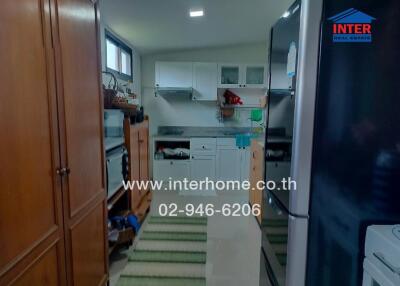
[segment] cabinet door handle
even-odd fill
[[[62,168],[60,168],[56,170],[56,173],[61,176],[69,175],[70,173],[70,168],[66,167]]]
[[[173,161],[170,161],[170,165],[173,165]]]

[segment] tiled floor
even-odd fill
[[[255,217],[224,217],[221,213],[214,216],[209,217],[207,229],[208,238],[207,245],[207,259],[206,272],[207,286],[227,285],[234,286],[259,286],[260,268],[260,258],[261,236],[260,230]],[[213,203],[216,209],[221,208],[224,203],[237,203],[246,204],[248,201],[248,192],[236,191],[234,192],[220,192],[213,196],[200,196],[180,195],[176,192],[160,192],[153,194],[152,213],[158,216],[158,206],[162,203],[176,203],[181,209],[188,203],[196,205],[203,203]],[[114,253],[110,267],[110,286],[115,286],[120,272],[127,262],[126,254],[127,250]]]

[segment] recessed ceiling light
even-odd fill
[[[285,11],[283,15],[281,16],[284,18],[286,18],[290,16],[290,12],[289,11]]]
[[[200,9],[198,10],[190,10],[190,17],[200,17],[204,16],[204,10]]]

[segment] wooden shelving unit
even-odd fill
[[[125,118],[124,125],[125,143],[128,153],[128,159],[129,163],[128,168],[128,180],[132,181],[149,180],[149,151],[149,123],[147,115],[142,123],[131,124],[131,123],[129,118]],[[125,217],[131,214],[136,216],[141,224],[143,222],[150,209],[152,195],[151,190],[141,190],[137,189],[129,190],[125,190],[122,186],[107,202],[107,206],[110,214],[114,216],[120,216]],[[109,246],[109,254],[110,254],[121,245],[128,245],[135,239],[135,232],[130,228],[121,230],[117,241]]]
[[[107,206],[108,210],[111,210],[118,201],[125,195],[127,191],[122,187],[112,196],[112,197],[107,200]]]

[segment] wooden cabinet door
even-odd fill
[[[103,139],[103,101],[101,96],[99,28],[99,19],[96,1],[88,0],[57,0],[58,24],[55,46],[58,62],[58,92],[60,96],[59,107],[61,120],[60,127],[61,154],[62,164],[70,169],[70,174],[64,179],[64,220],[66,233],[67,265],[69,285],[104,285],[107,280],[107,263],[106,218],[107,214],[106,201]]]
[[[145,127],[140,129],[139,134],[139,146],[140,166],[140,179],[143,181],[147,181],[149,178],[149,168],[148,164],[149,158],[149,153],[148,134],[148,129],[149,128]]]
[[[0,216],[0,285],[65,285],[65,259],[61,196],[61,181],[55,170],[60,167],[54,66],[51,39],[50,0],[2,0],[0,12],[0,81],[2,101],[0,105],[0,129],[2,133],[0,143]]]
[[[257,184],[260,180],[261,182],[264,178],[264,149],[262,145],[257,141],[253,140],[251,146],[250,180],[251,189],[250,194],[250,201],[251,205],[257,204],[262,207],[263,194],[263,190],[259,190]],[[262,217],[262,209],[260,215],[256,217],[261,224]]]
[[[129,173],[129,180],[136,181],[140,180],[140,163],[139,140],[139,131],[135,128],[130,125],[130,129],[129,148],[128,152],[130,157],[129,158],[129,164],[130,168]],[[139,189],[135,183],[135,188],[132,190],[130,195],[131,199],[131,207],[132,211],[138,207],[140,203],[141,199],[141,193]]]

